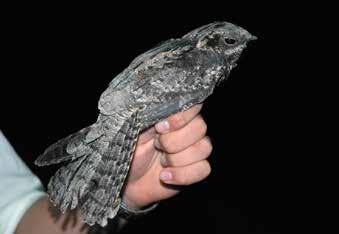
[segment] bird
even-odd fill
[[[35,161],[35,165],[42,166],[63,163],[48,183],[48,195],[51,202],[60,209],[61,213],[77,208],[81,210],[84,222],[90,225],[98,224],[106,227],[108,220],[116,216],[121,203],[121,191],[129,171],[139,133],[169,116],[178,112],[186,110],[196,104],[203,102],[221,82],[227,79],[231,71],[237,64],[238,59],[249,42],[258,39],[242,27],[223,21],[218,21],[199,27],[176,39],[170,39],[159,44],[138,56],[120,73],[110,82],[107,88],[101,95],[98,102],[99,115],[96,122],[56,142],[47,148]]]

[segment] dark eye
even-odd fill
[[[226,38],[224,39],[226,43],[230,45],[235,44],[236,40],[232,38]]]

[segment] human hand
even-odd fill
[[[167,185],[189,185],[202,180],[210,174],[211,168],[207,160],[212,150],[212,146],[210,141],[206,134],[207,126],[203,119],[199,113],[203,104],[198,104],[187,110],[176,114],[169,117],[165,120],[146,130],[139,136],[127,183],[123,192],[123,201],[131,208],[140,208],[155,202],[172,197],[180,191],[176,187]]]

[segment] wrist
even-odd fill
[[[155,210],[158,205],[158,203],[155,203],[149,206],[145,207],[144,206],[141,210],[140,208],[136,209],[134,208],[128,207],[124,201],[122,201],[120,205],[120,208],[117,215],[118,215],[118,217],[123,219],[126,220],[135,220],[145,216],[146,215],[150,213],[154,210]]]
[[[122,197],[122,201],[125,205],[131,209],[135,210],[139,210],[146,206],[147,206],[152,203],[144,203],[139,201],[139,202],[132,199],[125,195],[125,196]]]

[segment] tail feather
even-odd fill
[[[86,203],[84,206],[81,206],[82,210],[85,211],[85,222],[89,224],[97,223],[104,227],[107,223],[107,219],[115,216],[120,206],[120,192],[128,173],[136,143],[140,128],[139,112],[134,112],[123,124],[120,129],[116,134],[110,145],[109,149],[101,159],[103,162],[104,167],[97,168],[97,173],[100,174],[100,178],[97,188],[91,192],[91,201]],[[95,206],[95,209],[88,206]]]
[[[97,223],[104,227],[107,223],[107,219],[112,218],[116,215],[120,205],[120,192],[128,173],[135,146],[140,129],[139,111],[133,111],[122,123],[118,130],[113,134],[113,138],[109,138],[106,133],[103,138],[99,133],[90,142],[86,142],[86,137],[93,127],[86,128],[68,138],[61,140],[62,144],[56,143],[57,146],[66,149],[67,154],[75,155],[77,158],[59,169],[49,182],[48,191],[50,199],[55,205],[59,206],[61,211],[64,212],[68,209],[80,208],[82,212],[84,221],[90,225]],[[69,155],[63,156],[58,154],[59,160],[54,157],[49,157],[53,163],[66,160]],[[40,163],[48,160],[39,160],[40,165],[47,165]],[[52,149],[50,152],[59,152]],[[67,144],[66,139],[71,141]]]
[[[39,166],[43,166],[60,163],[60,162],[72,160],[72,161],[91,152],[91,149],[88,144],[102,136],[103,132],[100,128],[100,124],[96,123],[66,137],[58,141],[47,148],[44,153],[35,160],[35,164]]]

